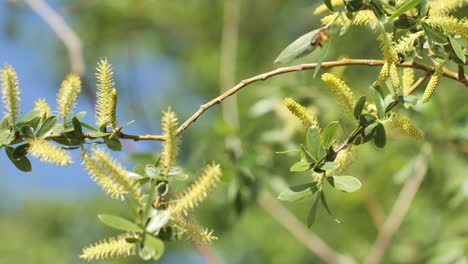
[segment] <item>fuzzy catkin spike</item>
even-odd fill
[[[116,116],[117,114],[117,108],[118,94],[116,89],[114,87],[111,91],[111,96],[112,94],[110,105],[111,105],[110,118],[109,118],[111,126],[114,128],[117,128],[118,124]]]
[[[313,14],[318,15],[316,14],[321,14],[327,11],[330,11],[326,5],[325,4],[321,4],[314,10]],[[344,1],[342,0],[331,0],[331,3],[333,7],[338,7],[344,5]]]
[[[380,83],[384,83],[387,79],[389,75],[389,69],[390,67],[388,62],[386,60],[379,74],[379,77],[378,82]]]
[[[214,240],[218,240],[218,237],[212,235],[213,231],[201,226],[194,222],[188,219],[180,217],[174,219],[172,219],[172,223],[184,231],[186,235],[189,239],[200,242],[204,243],[209,244]]]
[[[399,59],[398,60],[398,55],[394,46],[392,39],[393,34],[385,32],[382,25],[382,31],[378,38],[380,41],[380,48],[385,59],[387,61],[391,64],[393,63],[397,63]]]
[[[79,76],[75,74],[69,74],[63,81],[57,95],[57,99],[58,111],[59,114],[62,118],[64,122],[69,116],[73,114],[73,111],[76,106],[76,102],[81,91],[81,81]]]
[[[112,158],[107,153],[107,152],[101,149],[93,149],[90,156],[85,156],[84,163],[85,167],[88,171],[94,181],[96,181],[111,198],[118,198],[123,199],[123,195],[128,194],[132,195],[135,199],[140,200],[140,190],[138,186],[134,184],[131,178],[129,178],[129,172]]]
[[[422,100],[423,103],[427,103],[430,100],[438,85],[443,73],[443,67],[441,64],[436,70],[429,81],[427,86],[425,90],[423,95]]]
[[[171,167],[175,164],[178,155],[179,149],[179,139],[176,134],[176,130],[178,126],[178,119],[175,113],[169,108],[167,111],[163,112],[162,121],[162,128],[165,139],[163,143],[162,150],[161,162],[163,166],[163,176],[167,176]]]
[[[405,131],[407,134],[419,140],[423,140],[424,136],[422,131],[414,126],[410,119],[407,117],[398,113],[392,113],[389,118],[384,122],[390,124],[396,127],[398,127]]]
[[[415,50],[416,48],[415,43],[420,37],[424,35],[424,31],[418,31],[420,32],[412,33],[407,33],[404,37],[400,38],[396,45],[395,46],[396,50],[397,50],[403,54],[408,54]]]
[[[284,102],[285,102],[286,106],[290,112],[298,118],[307,128],[311,126],[314,126],[319,127],[316,116],[313,114],[303,106],[301,105],[291,98],[285,98]]]
[[[392,63],[390,66],[389,71],[390,80],[393,87],[396,93],[398,93],[400,90],[400,79],[396,63]]]
[[[338,102],[344,106],[346,110],[350,113],[352,113],[355,103],[354,95],[353,94],[349,86],[347,86],[345,82],[340,79],[329,73],[326,73],[322,75],[322,80],[326,83],[330,90],[330,91],[334,93],[337,98]]]
[[[177,215],[187,215],[190,210],[195,208],[204,200],[207,195],[207,193],[213,189],[220,180],[221,172],[220,166],[214,164],[206,167],[198,178],[195,183],[185,189],[177,198],[168,208],[168,211],[172,218],[176,218]]]
[[[6,65],[5,64],[4,69],[0,69],[0,76],[2,99],[4,106],[8,112],[4,113],[11,119],[11,123],[15,126],[19,116],[21,112],[21,103],[19,83],[16,72],[12,66]]]
[[[334,25],[339,26],[350,23],[353,25],[367,25],[371,27],[371,28],[375,28],[380,22],[379,20],[371,10],[361,10],[357,12],[356,11],[354,19],[351,21],[345,16],[344,12],[338,12],[334,14],[330,15],[327,16],[321,19],[321,24],[326,25],[333,21],[337,16],[341,16],[334,21]]]
[[[34,110],[40,112],[40,117],[45,116],[46,118],[52,115],[52,111],[50,107],[46,101],[45,99],[41,98],[35,102],[35,106]]]
[[[96,124],[99,126],[107,122],[112,123],[111,119],[110,121],[112,109],[112,99],[113,97],[112,92],[115,84],[112,69],[112,64],[108,63],[107,59],[102,59],[98,64],[96,76],[98,81],[97,88],[97,100],[95,108],[95,116]]]
[[[449,15],[438,15],[430,16],[425,22],[429,24],[432,27],[440,29],[446,33],[455,35],[459,35],[463,38],[468,39],[468,19],[464,18],[463,19],[459,19]]]
[[[127,233],[128,234],[122,234],[116,237],[113,237],[102,240],[84,248],[83,247],[82,255],[79,257],[88,261],[99,260],[113,259],[131,256],[136,254],[137,244],[133,243],[128,243],[125,239],[133,236]]]
[[[39,158],[41,162],[45,162],[55,164],[60,166],[64,166],[68,165],[72,163],[71,155],[67,151],[60,148],[52,144],[46,140],[37,138],[33,138],[28,141],[29,145],[29,151],[33,157]]]
[[[431,4],[431,8],[429,11],[430,16],[438,14],[443,14],[448,13],[464,6],[468,5],[468,1],[466,0],[433,0],[429,3]]]
[[[337,168],[332,170],[327,171],[327,175],[331,176],[336,175],[338,175],[344,171],[352,162],[355,157],[355,153],[353,149],[351,147],[347,147],[349,148],[343,150],[338,153],[336,158],[335,158],[334,162],[336,162],[341,165]]]
[[[414,79],[414,69],[412,68],[405,68],[403,71],[403,84],[404,94],[407,95],[415,80]]]

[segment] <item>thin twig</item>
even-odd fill
[[[331,248],[319,237],[307,228],[277,200],[272,195],[266,191],[262,191],[259,195],[258,200],[258,204],[269,214],[293,235],[297,239],[303,244],[312,252],[325,262],[327,263],[340,264],[352,264],[356,263],[352,258],[342,255]]]
[[[406,93],[406,95],[410,95],[426,80],[431,74],[432,73],[428,71],[422,76],[410,87]]]
[[[407,180],[400,193],[392,209],[390,214],[383,225],[379,232],[376,240],[371,250],[365,263],[368,264],[376,264],[380,263],[394,235],[398,230],[403,220],[406,215],[415,195],[417,192],[427,172],[428,166],[426,158],[421,154],[416,163],[415,175],[411,178]]]

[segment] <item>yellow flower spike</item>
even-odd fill
[[[290,112],[298,118],[307,128],[311,126],[314,126],[319,127],[316,116],[304,107],[291,98],[285,98],[284,102],[285,102],[286,106]]]
[[[185,189],[169,206],[167,210],[171,216],[174,220],[178,215],[187,215],[190,210],[196,208],[206,197],[208,192],[212,190],[220,180],[221,172],[220,166],[214,164],[206,167],[198,178],[195,183]]]
[[[389,75],[389,69],[390,67],[388,62],[386,60],[380,72],[378,82],[381,83],[385,82],[387,79]]]
[[[392,62],[393,63],[397,63],[399,61],[397,52],[392,41],[392,36],[394,35],[390,33],[386,33],[382,27],[382,32],[379,36],[378,38],[381,42],[380,47],[382,53],[385,59],[385,60],[389,62],[391,67]]]
[[[69,74],[62,83],[57,95],[57,99],[58,111],[64,122],[69,116],[73,114],[73,111],[76,106],[76,102],[81,91],[81,81],[79,76],[74,74]]]
[[[52,144],[46,140],[37,138],[33,138],[28,141],[29,145],[29,151],[33,157],[39,158],[41,162],[45,162],[55,164],[61,166],[65,166],[71,164],[72,162],[71,156],[68,151],[62,149]]]
[[[438,14],[443,14],[451,12],[456,10],[457,9],[462,7],[468,5],[468,1],[464,0],[433,0],[430,2],[431,8],[429,11],[430,16]]]
[[[330,91],[334,93],[337,98],[338,102],[344,106],[349,113],[352,113],[355,102],[354,96],[349,86],[347,86],[345,82],[340,79],[329,73],[326,73],[322,75],[322,80],[326,83],[330,90]]]
[[[405,131],[407,134],[419,140],[423,140],[424,136],[422,131],[414,126],[410,119],[407,117],[398,113],[393,112],[390,116],[384,123],[386,124],[388,123],[396,127],[398,127]]]
[[[398,71],[396,64],[397,63],[393,63],[390,65],[389,72],[390,80],[393,87],[397,94],[400,89],[400,79]]]
[[[14,68],[8,65],[5,65],[3,70],[0,68],[0,76],[2,99],[4,106],[8,112],[4,113],[11,119],[11,123],[15,126],[19,115],[21,111],[21,103],[19,83],[16,72],[15,72]]]
[[[175,113],[169,108],[167,111],[163,112],[162,121],[162,127],[163,133],[165,140],[163,143],[162,150],[161,163],[164,169],[163,172],[163,176],[167,176],[170,169],[175,163],[178,155],[179,149],[179,139],[176,134],[176,130],[178,126],[178,119]]]
[[[409,90],[412,86],[415,80],[414,77],[414,69],[412,68],[405,68],[403,71],[403,83],[404,95],[408,95]]]
[[[97,242],[87,247],[83,248],[82,254],[80,258],[88,261],[113,259],[131,256],[136,254],[138,244],[132,243],[128,243],[125,239],[133,236],[127,233],[118,236],[105,239]]]
[[[330,11],[326,5],[324,4],[320,4],[313,12],[313,14],[318,15],[316,14],[321,14],[327,11]],[[342,0],[331,0],[331,3],[333,7],[338,7],[344,5],[344,1]]]
[[[436,89],[441,78],[443,73],[443,67],[441,64],[436,70],[430,79],[426,88],[423,95],[422,100],[423,103],[427,103],[431,98]]]
[[[112,101],[113,96],[112,93],[115,84],[112,69],[112,64],[108,63],[107,59],[102,59],[98,64],[96,76],[98,81],[97,88],[97,100],[95,108],[95,116],[96,124],[99,126],[107,122],[111,122],[111,113],[113,108]]]
[[[336,162],[341,165],[337,168],[332,170],[327,171],[327,175],[329,176],[338,175],[344,171],[352,162],[356,156],[355,153],[351,147],[348,147],[347,149],[340,151],[334,161],[335,162]]]
[[[425,22],[431,26],[439,29],[446,33],[454,35],[459,35],[463,38],[468,39],[468,21],[466,18],[460,19],[453,17],[454,16],[439,14],[441,15],[430,16]]]
[[[218,237],[212,235],[213,231],[201,226],[194,222],[188,219],[180,217],[171,220],[173,224],[183,230],[188,237],[190,239],[195,241],[204,243],[208,244],[212,241],[218,239]]]
[[[49,105],[46,101],[45,99],[40,98],[35,102],[35,106],[34,110],[37,111],[39,111],[41,117],[45,115],[46,117],[46,118],[52,115],[52,111]]]
[[[407,33],[404,37],[400,38],[396,45],[395,46],[396,50],[397,50],[403,54],[408,54],[415,50],[416,48],[414,44],[420,37],[424,35],[424,31],[418,31],[420,32],[412,33]]]
[[[85,155],[84,161],[84,165],[93,180],[97,182],[110,197],[116,199],[123,199],[124,194],[129,194],[139,201],[140,197],[140,189],[129,176],[130,172],[125,169],[122,165],[117,162],[102,149],[95,149],[90,151],[91,154]]]
[[[114,87],[111,91],[110,106],[111,106],[110,117],[109,116],[110,123],[113,128],[117,128],[118,124],[116,116],[117,114],[117,106],[118,96],[117,91]]]
[[[326,25],[330,23],[330,22],[334,20],[334,25],[339,26],[350,23],[352,23],[352,25],[367,25],[371,27],[371,28],[375,28],[380,22],[373,12],[374,11],[368,10],[361,10],[357,12],[356,11],[354,19],[351,21],[345,16],[344,12],[338,12],[331,15],[326,16],[321,19],[321,24]],[[336,19],[337,20],[334,19],[338,16],[341,16]]]

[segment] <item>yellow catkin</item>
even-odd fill
[[[114,199],[119,199],[123,200],[128,191],[112,177],[94,160],[89,156],[85,155],[83,159],[84,168],[87,170],[90,175],[92,180],[98,184],[107,195]]]
[[[334,19],[334,21],[334,25],[339,26],[351,23],[353,25],[366,25],[372,27],[370,28],[375,28],[380,22],[373,12],[370,10],[361,10],[357,12],[356,12],[354,17],[352,21],[347,18],[344,13],[345,12],[338,12],[331,15],[325,17],[321,19],[321,24],[326,25],[333,21]],[[335,20],[336,16],[340,16]]]
[[[412,68],[404,68],[403,70],[403,74],[402,78],[403,80],[403,84],[404,94],[407,95],[410,89],[414,83],[414,69]]]
[[[430,100],[438,85],[443,73],[443,67],[441,66],[439,66],[434,73],[430,79],[426,88],[423,95],[422,100],[423,103],[427,103]]]
[[[431,1],[430,2],[431,8],[429,11],[431,16],[434,15],[439,14],[443,14],[451,12],[456,10],[457,9],[468,5],[468,0],[433,0]]]
[[[291,98],[285,98],[284,102],[289,111],[294,115],[307,127],[314,126],[319,127],[316,116],[304,107]]]
[[[431,26],[439,29],[446,33],[455,35],[459,35],[463,38],[468,39],[468,19],[464,18],[463,19],[459,19],[449,15],[440,15],[430,16],[425,22]]]
[[[332,93],[334,93],[339,103],[343,105],[347,111],[351,113],[353,110],[355,102],[354,96],[349,86],[346,85],[346,83],[332,74],[328,73],[326,73],[322,75],[322,79],[327,85]]]
[[[389,69],[390,67],[388,62],[386,60],[379,74],[379,78],[378,81],[379,83],[383,83],[388,79],[389,73]]]
[[[89,166],[88,170],[92,177],[96,177],[96,180],[102,179],[106,177],[105,174],[109,178],[116,184],[120,185],[125,191],[125,192],[131,194],[136,200],[140,199],[140,188],[134,184],[133,180],[129,176],[130,172],[125,169],[122,165],[117,162],[105,151],[101,149],[95,149],[91,151],[91,155],[85,161],[85,165]],[[106,193],[112,193],[112,190],[105,189]],[[89,163],[89,160],[93,160],[95,164]],[[115,198],[120,198],[122,197],[116,194]],[[105,186],[105,183],[101,183],[101,187]],[[94,168],[96,170],[90,170],[90,168]],[[93,166],[98,164],[98,167]]]
[[[113,259],[131,256],[136,254],[137,244],[133,243],[128,243],[125,239],[133,236],[130,234],[123,234],[116,237],[113,237],[102,240],[84,248],[83,249],[82,254],[80,258],[88,261],[101,260]]]
[[[170,169],[175,163],[179,152],[179,145],[180,141],[176,134],[176,130],[178,126],[178,119],[175,113],[169,108],[167,111],[163,112],[162,120],[162,126],[163,134],[165,138],[162,148],[161,164],[163,165],[163,176],[167,176]]]
[[[321,4],[314,10],[313,14],[319,14],[323,13],[327,11],[331,11],[328,8],[325,4]],[[344,1],[342,0],[331,0],[331,3],[333,7],[338,7],[344,5]]]
[[[39,158],[41,162],[45,162],[55,164],[61,166],[65,166],[71,164],[72,162],[71,156],[69,152],[58,147],[52,144],[46,140],[37,138],[33,138],[28,141],[29,145],[29,151],[33,157]]]
[[[57,95],[58,112],[64,121],[71,115],[73,114],[73,111],[76,106],[76,102],[81,91],[81,81],[78,75],[70,74],[63,81]]]
[[[385,60],[389,62],[391,67],[392,62],[393,63],[397,63],[399,59],[398,60],[398,55],[392,41],[392,35],[394,34],[383,32],[379,35],[378,39],[380,40],[380,47],[381,51],[384,56]]]
[[[11,119],[13,126],[15,126],[17,119],[21,112],[21,103],[19,83],[17,75],[13,67],[5,64],[4,69],[0,69],[0,78],[1,86],[2,100],[7,111],[5,114]]]
[[[401,87],[400,86],[400,79],[398,71],[396,64],[397,63],[393,63],[390,65],[389,72],[390,80],[393,87],[396,93],[397,91],[397,94]]]
[[[178,215],[187,215],[190,210],[196,208],[205,198],[210,190],[214,188],[219,181],[220,180],[221,172],[220,166],[214,164],[206,167],[197,180],[192,185],[188,187],[172,202],[168,208],[168,211],[172,218]]]
[[[400,38],[398,42],[395,46],[396,50],[397,50],[403,54],[408,54],[415,50],[415,48],[416,48],[414,44],[423,34],[424,36],[424,31],[418,31],[420,32],[412,33],[407,33],[404,37]]]
[[[352,162],[352,161],[355,157],[355,153],[351,147],[348,147],[347,149],[340,151],[334,161],[341,165],[337,168],[332,170],[327,171],[327,175],[330,176],[338,175],[344,171]]]
[[[415,127],[409,118],[405,116],[398,113],[392,113],[388,119],[383,123],[387,124],[388,123],[396,127],[398,127],[405,131],[407,134],[421,141],[424,137],[423,132],[419,129]]]
[[[112,66],[106,59],[102,59],[98,64],[96,76],[98,81],[97,88],[97,99],[95,109],[95,116],[96,124],[99,126],[107,122],[111,123],[112,99],[113,97],[112,92],[115,84],[113,75]]]
[[[34,110],[40,112],[40,117],[45,116],[46,118],[52,115],[52,111],[49,105],[46,101],[45,99],[40,98],[35,102],[35,106]]]
[[[208,244],[212,242],[213,240],[217,240],[219,238],[217,237],[212,235],[213,231],[199,225],[193,221],[185,218],[180,217],[176,217],[178,218],[172,219],[172,223],[184,231],[187,237],[191,240]]]
[[[118,96],[117,91],[114,87],[111,91],[111,98],[110,105],[111,109],[110,114],[110,118],[109,116],[110,123],[113,128],[117,128],[118,124],[116,116],[117,114],[117,106]]]

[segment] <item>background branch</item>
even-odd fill
[[[401,225],[403,220],[406,215],[415,195],[417,192],[423,180],[427,173],[428,166],[427,161],[422,153],[417,160],[415,166],[415,175],[408,179],[402,189],[388,217],[379,232],[376,240],[365,262],[367,264],[375,264],[380,263],[394,235]]]

